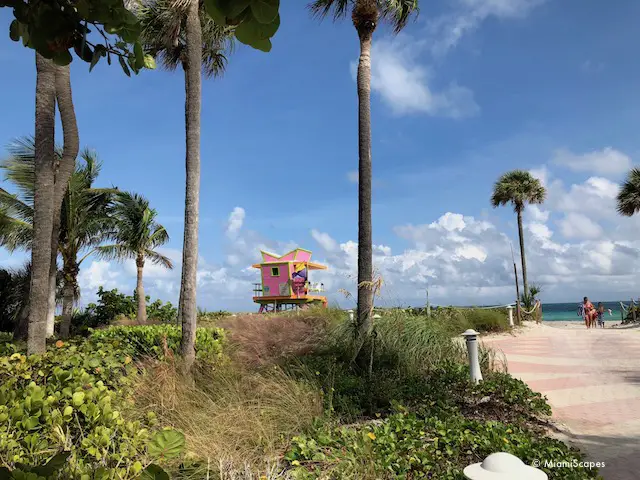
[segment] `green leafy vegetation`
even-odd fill
[[[500,371],[491,354],[481,356],[485,380],[477,385],[471,384],[463,345],[456,337],[467,316],[451,312],[454,327],[442,320],[449,317],[426,317],[395,311],[375,320],[373,336],[363,348],[372,355],[363,363],[354,360],[354,328],[340,311],[314,310],[300,314],[276,315],[260,319],[250,316],[225,317],[220,328],[198,328],[196,342],[197,360],[190,377],[185,376],[178,351],[181,331],[177,325],[116,326],[91,331],[89,338],[51,345],[45,355],[25,357],[22,344],[9,343],[8,335],[0,346],[0,421],[0,453],[11,470],[37,473],[61,464],[51,478],[81,478],[82,474],[101,468],[105,478],[250,478],[365,478],[462,478],[461,469],[495,451],[509,451],[527,462],[539,458],[570,461],[582,454],[547,436],[544,417],[551,412],[545,398],[522,382]],[[549,478],[575,479],[596,478],[595,471],[554,469]]]
[[[162,325],[130,326],[116,326],[105,329],[96,330],[91,333],[90,339],[94,341],[112,341],[121,349],[136,358],[140,358],[144,356],[163,357],[169,354],[173,354],[178,351],[181,337],[181,329],[177,325]],[[224,331],[220,329],[209,329],[199,328],[196,333],[196,353],[198,358],[205,360],[213,360],[222,356],[222,344],[224,336]]]
[[[451,414],[444,418],[422,416],[398,407],[397,411],[383,420],[351,426],[323,426],[310,436],[296,436],[285,457],[294,468],[293,477],[300,479],[324,478],[331,479],[355,478],[362,479],[428,478],[447,479],[464,479],[462,471],[467,465],[481,461],[488,455],[497,451],[512,453],[528,464],[541,458],[557,461],[581,460],[584,456],[559,441],[535,433],[529,429],[494,421],[469,420],[458,414]],[[596,472],[585,468],[570,469],[545,469],[550,479],[581,480],[597,477]]]
[[[65,342],[58,341],[42,355],[28,357],[18,351],[0,358],[0,451],[5,467],[13,472],[14,478],[135,478],[151,464],[165,462],[178,451],[182,434],[171,430],[163,430],[157,424],[154,413],[150,411],[139,417],[130,416],[132,387],[138,370],[127,350],[120,347],[119,342],[102,339]],[[158,445],[172,444],[170,451],[159,450]],[[34,474],[38,477],[19,476],[19,472]]]
[[[90,328],[96,328],[109,325],[116,321],[124,321],[135,319],[138,299],[136,291],[131,296],[120,292],[116,289],[108,290],[99,287],[97,294],[98,298],[97,302],[88,304],[84,310],[75,314],[72,319],[72,331],[76,334],[85,335]],[[174,322],[177,316],[177,309],[169,302],[164,303],[158,299],[150,303],[150,296],[146,296],[148,320],[165,323]]]

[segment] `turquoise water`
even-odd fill
[[[543,321],[582,321],[581,317],[576,314],[580,301],[573,303],[543,303]],[[605,308],[605,312],[604,321],[615,321],[619,322],[621,320],[620,305],[620,301],[603,301],[602,303]],[[611,309],[611,315],[609,315],[608,309]],[[598,302],[594,301],[594,305],[597,306]]]

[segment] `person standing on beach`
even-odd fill
[[[605,310],[604,306],[601,301],[598,303],[597,312],[597,325],[601,327],[602,328],[604,328],[604,314]]]
[[[595,323],[595,319],[597,316],[597,312],[593,304],[589,301],[588,297],[584,297],[582,307],[582,315],[587,329],[591,328]]]

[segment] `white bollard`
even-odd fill
[[[349,320],[353,322],[354,318],[354,311],[351,309],[347,311],[349,315]]]
[[[507,306],[509,322],[510,327],[512,327],[514,326],[513,315],[513,311],[514,307],[512,306]]]
[[[465,477],[470,480],[502,480],[507,479],[530,480],[547,480],[549,476],[541,470],[525,464],[517,457],[511,454],[504,452],[497,452],[486,457],[483,462],[470,465],[463,470]]]
[[[469,360],[471,381],[477,384],[483,379],[482,374],[480,369],[478,351],[477,336],[479,333],[472,329],[468,329],[462,334],[466,339]]]

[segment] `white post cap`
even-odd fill
[[[469,329],[460,335],[467,337],[476,336],[480,333],[472,329]]]
[[[511,454],[504,452],[499,452],[488,455],[483,462],[470,465],[465,468],[463,472],[466,478],[473,480],[548,480],[547,474],[541,470],[527,465],[517,457]]]

